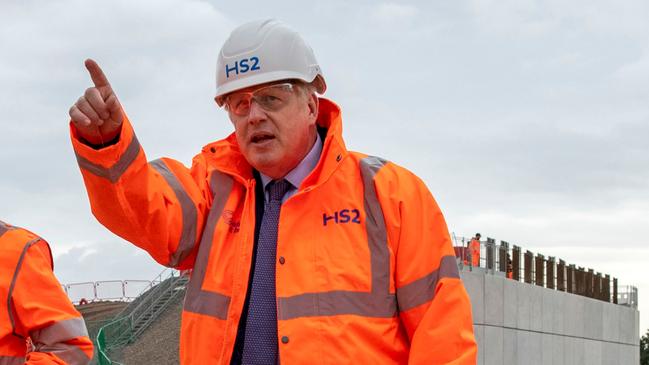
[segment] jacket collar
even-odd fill
[[[324,138],[322,152],[318,163],[311,173],[306,177],[302,183],[303,188],[321,184],[329,178],[348,153],[342,137],[342,120],[340,107],[333,102],[325,98],[319,98],[319,108],[317,124],[321,129],[326,130],[326,134]],[[253,169],[243,156],[236,140],[236,136],[233,132],[226,138],[209,144],[203,147],[202,153],[208,155],[208,160],[212,161],[211,165],[224,173],[232,175],[239,180],[253,180]]]

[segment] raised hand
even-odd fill
[[[86,59],[85,64],[95,86],[87,89],[84,94],[74,103],[69,110],[69,114],[73,123],[77,130],[79,136],[88,142],[93,145],[103,145],[107,142],[113,141],[120,132],[123,119],[123,114],[121,106],[107,78],[97,63],[91,59]]]

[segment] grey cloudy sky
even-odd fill
[[[0,1],[0,167],[0,219],[32,229],[51,242],[58,276],[62,282],[152,278],[162,269],[146,255],[105,230],[91,215],[82,181],[69,143],[67,108],[91,85],[82,60],[92,56],[103,67],[135,127],[150,159],[169,155],[187,164],[201,146],[232,132],[225,114],[213,105],[216,54],[232,28],[246,21],[274,16],[299,30],[316,51],[328,83],[327,95],[343,108],[344,135],[350,149],[384,157],[410,169],[423,178],[443,209],[451,231],[459,235],[482,234],[619,277],[622,284],[638,285],[642,313],[649,313],[649,277],[646,273],[649,249],[649,3],[641,0],[612,2],[599,0],[412,1],[230,2],[188,0],[126,1],[17,1]],[[647,314],[641,316],[641,329],[649,327]]]

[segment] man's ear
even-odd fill
[[[309,95],[308,103],[309,113],[309,117],[313,117],[313,120],[317,120],[319,107],[319,100],[316,93],[314,92]]]

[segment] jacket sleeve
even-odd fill
[[[477,364],[477,346],[474,338],[470,300],[460,278],[452,245],[444,218],[436,202],[422,181],[406,170],[397,177],[398,182],[388,188],[391,209],[386,209],[386,222],[392,222],[390,239],[395,253],[395,286],[400,318],[405,327],[411,343],[409,364]]]
[[[125,118],[120,137],[115,144],[97,150],[83,143],[77,136],[75,127],[70,123],[72,143],[87,191],[93,213],[98,220],[112,232],[146,250],[160,264],[181,269],[188,269],[193,266],[197,245],[207,214],[210,190],[207,186],[205,163],[200,155],[196,157],[191,170],[175,160],[163,158],[147,163],[146,156],[137,139],[129,121]]]
[[[52,264],[50,251],[46,242],[38,239],[28,244],[14,274],[15,282],[10,298],[15,333],[20,336],[31,339],[33,350],[27,354],[26,363],[30,365],[45,364],[68,364],[73,365],[90,363],[93,353],[93,345],[88,335],[84,320],[71,303],[52,271]]]

